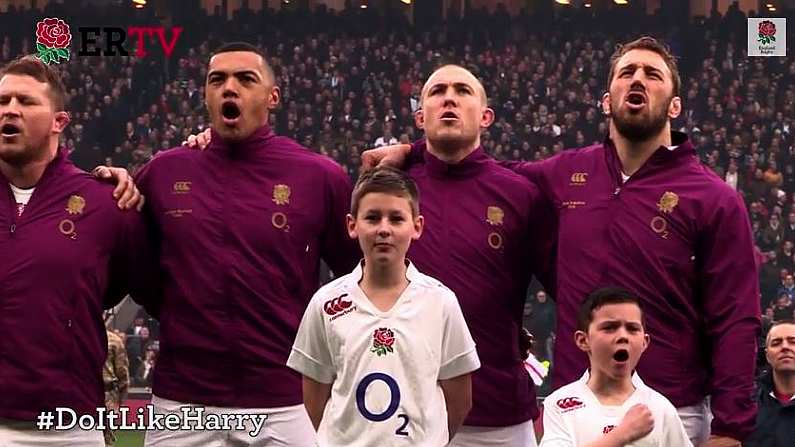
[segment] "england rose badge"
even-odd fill
[[[72,38],[69,25],[62,20],[57,18],[47,18],[38,22],[36,28],[36,45],[37,53],[36,57],[46,64],[59,63],[70,58],[69,46],[71,42]]]

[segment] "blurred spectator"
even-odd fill
[[[149,328],[144,326],[139,329],[138,337],[132,336],[128,337],[127,346],[127,350],[130,360],[130,370],[137,371],[144,354],[153,345],[154,341],[150,337],[150,333]]]
[[[734,190],[738,190],[738,185],[741,184],[739,177],[738,167],[736,162],[732,161],[729,165],[728,170],[725,176],[725,180],[728,185]]]
[[[785,294],[790,301],[795,298],[795,280],[792,274],[787,274],[783,282],[783,286],[778,289],[777,294],[778,298]]]
[[[787,218],[787,222],[784,228],[784,239],[792,242],[795,242],[795,211],[789,211]]]
[[[534,352],[537,358],[550,360],[552,358],[549,341],[551,335],[555,328],[556,315],[554,303],[549,299],[547,293],[543,290],[539,290],[528,302],[531,308],[529,318],[525,326],[535,339]]]
[[[131,326],[127,332],[128,334],[138,336],[143,328],[145,327],[144,324],[144,318],[142,317],[136,317],[133,322],[133,325]]]
[[[785,292],[781,292],[778,296],[775,306],[773,308],[773,322],[787,320],[792,318],[793,310],[793,306],[792,301],[789,295]]]
[[[765,342],[765,357],[770,369],[760,378],[757,393],[757,400],[759,408],[754,433],[742,444],[746,447],[778,447],[791,446],[794,440],[793,435],[795,431],[795,319],[774,324],[770,330]]]
[[[768,224],[762,233],[762,244],[760,248],[764,250],[772,250],[779,246],[782,242],[784,237],[784,227],[781,225],[778,214],[773,214],[769,216]]]
[[[135,378],[136,386],[151,387],[153,370],[156,362],[157,352],[153,349],[147,349],[143,358],[136,371]]]

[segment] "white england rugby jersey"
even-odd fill
[[[364,294],[358,284],[362,276],[361,262],[353,272],[326,285],[315,293],[303,317],[287,365],[304,375],[322,383],[334,383],[318,432],[320,446],[444,446],[448,441],[447,416],[443,394],[438,382],[472,372],[480,367],[473,340],[466,325],[456,297],[453,292],[438,281],[421,273],[410,263],[407,270],[408,286],[388,312],[379,311]]]
[[[632,395],[621,406],[606,406],[601,404],[587,385],[589,374],[587,370],[580,379],[558,389],[545,399],[543,419],[544,435],[539,447],[577,447],[598,440],[618,425],[628,410],[635,404],[644,404],[649,408],[655,421],[654,428],[650,434],[625,447],[693,447],[674,406],[662,395],[644,384],[637,374],[633,374],[632,381],[636,389]]]

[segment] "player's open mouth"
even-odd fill
[[[630,92],[626,98],[626,102],[629,108],[633,110],[640,110],[645,106],[646,102],[646,97],[643,93],[639,92]]]
[[[613,358],[616,361],[621,363],[626,362],[629,358],[629,352],[625,349],[620,349],[614,353]]]
[[[21,133],[21,129],[17,125],[9,123],[5,123],[0,129],[1,136],[8,138],[17,136]]]
[[[453,112],[452,111],[448,111],[443,113],[440,117],[441,120],[450,122],[458,120],[458,116]]]
[[[238,120],[241,114],[240,108],[233,102],[224,102],[222,105],[221,111],[223,118],[225,124],[230,125],[234,125]]]

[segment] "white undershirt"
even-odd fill
[[[10,186],[15,198],[16,202],[20,204],[27,205],[35,189],[35,187],[27,189],[18,188],[12,184]]]
[[[18,216],[21,216],[25,208],[33,194],[35,189],[35,187],[27,189],[18,188],[12,184],[10,184],[11,189],[15,198],[17,206],[17,210]]]

